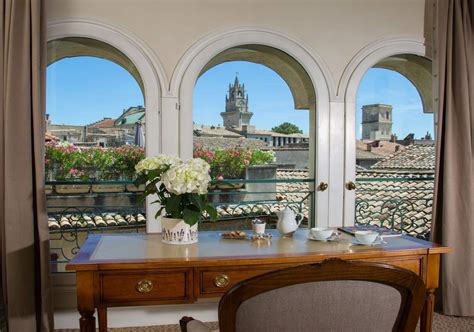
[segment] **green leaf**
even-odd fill
[[[183,218],[185,222],[191,226],[197,223],[198,222],[201,215],[200,211],[196,211],[188,208],[185,208],[183,211]]]
[[[166,210],[174,215],[180,211],[181,197],[182,196],[176,195],[171,195],[166,201]]]
[[[160,208],[155,215],[155,219],[156,219],[161,216],[161,214],[164,208],[165,208],[164,206]]]
[[[207,211],[209,215],[211,221],[216,221],[218,217],[217,211],[212,205],[208,205],[205,207],[205,211]]]
[[[204,209],[203,202],[203,200],[201,196],[196,194],[192,194],[188,196],[190,203],[200,210],[200,211]]]
[[[138,187],[138,186],[146,183],[147,181],[147,177],[144,175],[143,174],[139,175],[136,179],[135,178],[134,185]]]

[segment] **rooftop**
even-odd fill
[[[393,169],[409,171],[416,170],[425,170],[434,171],[435,165],[435,146],[431,144],[414,144],[407,146],[404,150],[394,153],[372,166],[372,169],[382,170],[385,169]]]
[[[109,128],[114,127],[115,120],[111,118],[104,118],[104,119],[97,121],[87,126],[90,128]]]
[[[216,126],[194,125],[194,135],[197,136],[219,137],[233,137],[237,138],[242,136],[241,135],[237,133],[228,130],[223,127],[217,126]]]

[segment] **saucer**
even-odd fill
[[[387,243],[381,239],[377,239],[373,242],[369,244],[363,243],[354,238],[351,242],[352,244],[359,245],[372,246],[379,245]]]
[[[330,242],[339,240],[339,237],[335,233],[333,234],[328,238],[324,240],[320,240],[315,238],[311,233],[308,233],[307,235],[307,239],[315,241],[324,242]]]

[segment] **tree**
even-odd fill
[[[304,131],[300,130],[298,126],[294,124],[288,122],[284,122],[278,126],[272,128],[272,131],[275,132],[285,134],[291,134],[298,133],[302,134],[303,132]]]

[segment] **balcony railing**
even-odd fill
[[[139,198],[143,194],[134,186],[132,181],[51,181],[45,183],[48,187],[47,203],[51,241],[51,254],[53,271],[63,272],[65,264],[77,253],[88,235],[92,233],[117,232],[144,232],[146,221],[145,207]],[[248,229],[251,225],[251,221],[255,218],[265,219],[270,229],[275,227],[277,218],[275,212],[287,207],[305,216],[304,223],[307,227],[314,196],[314,191],[310,189],[313,179],[303,178],[304,179],[289,178],[287,179],[233,180],[220,181],[212,183],[213,189],[209,191],[209,199],[216,208],[219,216],[218,221],[214,223],[204,218],[199,230],[240,229]],[[112,191],[119,189],[121,192],[107,192],[108,188]]]
[[[47,196],[49,222],[51,238],[51,254],[54,271],[64,271],[64,265],[77,253],[88,234],[108,232],[144,232],[146,221],[145,206],[140,200],[142,193],[129,181],[85,181],[79,182],[56,181],[47,183],[50,191]],[[287,207],[305,216],[303,227],[311,227],[311,214],[314,202],[313,178],[288,178],[245,180],[229,180],[212,183],[213,188],[209,193],[209,199],[217,208],[219,219],[214,223],[204,218],[199,230],[242,229],[249,229],[253,218],[265,219],[270,229],[275,227],[277,218],[275,212]],[[431,217],[433,197],[433,177],[386,177],[366,178],[358,177],[357,184],[355,210],[356,224],[373,224],[398,230],[408,234],[427,239],[431,226]],[[112,191],[118,188],[122,192],[107,192],[108,186]],[[78,192],[77,186],[83,186],[82,192]],[[67,186],[74,189],[68,193]],[[61,186],[61,193],[55,191]]]
[[[399,175],[394,177],[357,178],[356,200],[355,207],[355,216],[356,224],[374,224],[403,232],[407,234],[426,239],[429,237],[431,227],[433,198],[434,178],[431,176],[409,177],[403,177],[403,175]]]

